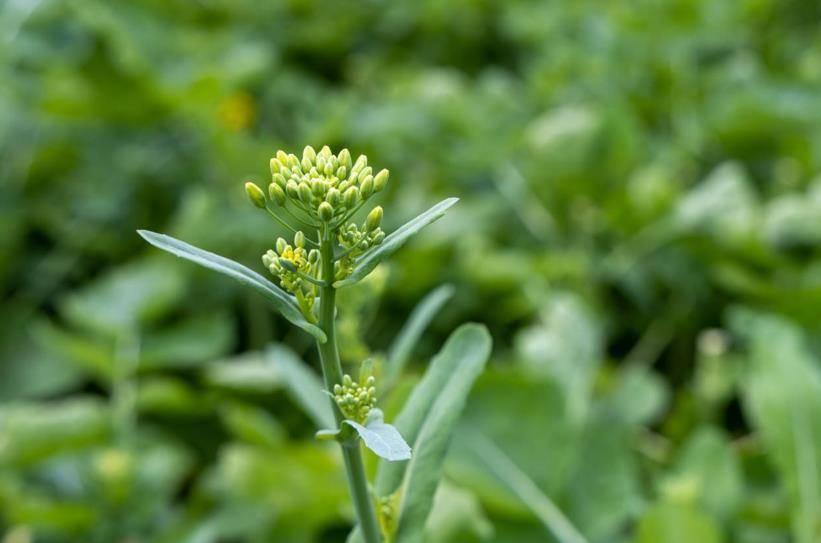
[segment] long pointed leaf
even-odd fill
[[[434,495],[440,479],[443,465],[454,427],[460,417],[468,395],[476,379],[483,370],[491,349],[491,337],[482,325],[469,324],[459,328],[447,343],[441,356],[459,358],[458,363],[435,399],[418,431],[413,447],[414,455],[408,463],[405,473],[396,542],[401,543],[421,543],[426,521],[432,507]],[[410,418],[402,418],[403,423]]]
[[[383,378],[387,384],[394,380],[401,374],[413,348],[417,343],[422,334],[439,310],[453,295],[454,290],[451,285],[442,285],[431,292],[416,306],[405,324],[391,346],[383,374]]]
[[[198,248],[169,236],[145,230],[138,230],[139,235],[154,246],[172,254],[228,276],[252,288],[267,298],[284,317],[293,324],[309,333],[323,343],[326,339],[324,332],[317,326],[307,321],[290,295],[257,273],[234,261]]]
[[[351,285],[359,281],[369,274],[378,264],[396,251],[413,235],[429,224],[442,217],[447,210],[458,202],[458,198],[449,198],[437,204],[408,222],[386,237],[382,243],[359,258],[355,263],[355,267],[351,275],[344,279],[335,283],[336,287]]]

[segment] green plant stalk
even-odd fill
[[[332,391],[335,384],[342,383],[342,373],[335,334],[335,302],[336,290],[333,286],[334,269],[333,246],[330,229],[326,227],[322,235],[320,246],[320,253],[322,265],[322,275],[325,285],[320,291],[320,326],[327,336],[326,343],[317,343],[321,361],[323,375],[326,389]],[[381,536],[373,504],[370,497],[361,452],[356,437],[341,443],[341,446],[350,490],[359,524],[365,543],[380,543]],[[337,424],[341,428],[343,416],[335,402],[331,399],[332,407]]]

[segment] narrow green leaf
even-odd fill
[[[465,434],[470,440],[469,447],[480,460],[485,467],[529,508],[551,534],[561,543],[587,543],[586,539],[575,527],[558,507],[520,467],[492,441],[484,435],[471,429]]]
[[[408,222],[386,237],[380,245],[369,251],[357,259],[354,270],[351,275],[344,279],[336,282],[334,286],[341,287],[353,284],[359,281],[369,274],[377,265],[397,250],[413,235],[429,224],[442,217],[448,209],[458,202],[458,198],[450,198],[440,202]]]
[[[441,383],[441,376],[435,371],[434,376],[441,384],[433,386],[426,382],[427,374],[419,386],[421,391],[418,397],[415,391],[397,421],[397,426],[413,443],[414,453],[405,470],[396,543],[415,543],[422,540],[425,524],[433,503],[433,498],[440,479],[443,464],[453,429],[460,416],[466,400],[475,380],[483,370],[491,349],[491,339],[486,329],[481,325],[469,324],[461,327],[451,336],[438,358],[441,366],[450,366],[453,371]],[[418,402],[434,389],[438,389],[421,425],[409,409],[419,410]],[[383,478],[383,484],[390,482]],[[380,468],[389,464],[383,463]]]
[[[409,358],[413,348],[418,342],[422,334],[439,310],[453,295],[454,290],[451,285],[442,285],[429,293],[415,308],[394,341],[390,348],[383,374],[383,378],[387,384],[396,379],[402,372]]]
[[[273,345],[266,350],[266,357],[278,370],[282,380],[291,397],[313,421],[317,428],[334,428],[336,424],[329,400],[324,391],[324,386],[319,376],[289,349],[281,345]]]
[[[394,426],[384,423],[382,411],[374,408],[364,426],[352,420],[346,420],[342,422],[354,428],[367,447],[376,454],[387,461],[392,462],[403,460],[409,460],[411,456],[411,449]]]
[[[236,262],[193,246],[169,236],[144,230],[138,230],[139,235],[154,246],[167,252],[228,276],[252,288],[267,298],[284,317],[293,324],[309,333],[323,343],[326,339],[324,332],[317,326],[308,322],[302,314],[292,297],[273,283],[246,267]]]
[[[461,410],[460,393],[466,397],[476,378],[483,368],[490,351],[490,337],[483,325],[465,324],[452,333],[439,353],[434,357],[423,378],[413,391],[394,423],[400,433],[411,443],[417,442],[423,427],[429,414],[439,402],[449,401],[457,408]],[[381,463],[379,468],[375,484],[377,495],[386,496],[394,492],[401,484],[406,464],[395,464]]]

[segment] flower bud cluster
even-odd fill
[[[350,375],[345,374],[341,383],[334,386],[333,394],[336,402],[345,418],[364,424],[377,401],[374,376],[363,377],[358,383],[353,381]]]
[[[319,272],[319,253],[316,249],[306,250],[304,234],[300,231],[295,234],[293,247],[283,238],[278,238],[274,250],[268,250],[262,258],[263,263],[273,275],[279,277],[282,287],[295,296],[302,312],[309,321],[314,322],[313,306],[317,296],[317,286],[304,277],[316,277]]]
[[[339,229],[337,233],[337,241],[343,249],[343,255],[335,264],[335,280],[343,279],[352,273],[355,260],[371,248],[381,244],[385,238],[385,234],[380,227],[383,211],[380,206],[376,206],[369,214],[361,228],[352,222]]]
[[[270,162],[272,181],[268,188],[268,198],[278,206],[283,207],[289,202],[313,219],[325,224],[343,216],[359,207],[374,194],[384,189],[389,177],[389,171],[384,169],[377,173],[367,164],[367,157],[361,154],[354,163],[347,148],[334,155],[328,146],[322,147],[318,154],[310,145],[303,150],[301,158],[280,150]],[[267,201],[262,189],[252,183],[246,183],[246,190],[251,201],[258,207],[265,207]]]

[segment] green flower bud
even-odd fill
[[[277,205],[281,206],[285,205],[286,197],[285,193],[281,187],[277,183],[273,182],[269,185],[268,190],[270,199],[274,201]]]
[[[389,177],[389,171],[386,169],[382,169],[374,178],[374,191],[377,192],[381,191],[386,185],[388,181]]]
[[[285,188],[287,182],[284,176],[280,173],[275,173],[272,177],[273,181],[282,188]]]
[[[333,390],[335,395],[340,395],[342,391],[342,389],[341,385],[337,384],[335,384]]]
[[[288,164],[289,160],[289,158],[287,154],[283,151],[282,150],[278,150],[276,154],[277,159],[283,166]]]
[[[295,235],[294,242],[296,246],[300,248],[304,248],[305,244],[305,237],[303,232],[302,231],[298,231]]]
[[[282,174],[285,179],[289,178],[296,173],[292,172],[287,166],[283,165],[280,169],[280,173]]]
[[[353,383],[352,379],[349,375],[345,374],[343,377],[343,381],[342,382],[343,386],[347,387],[351,387]]]
[[[324,171],[326,164],[325,156],[319,155],[316,160],[316,168],[318,172],[324,172]]]
[[[346,207],[350,209],[355,206],[359,198],[359,190],[355,187],[349,187],[344,193],[344,203]]]
[[[302,155],[303,161],[303,165],[306,160],[310,164],[315,162],[317,156],[316,152],[312,146],[309,145],[304,148]],[[305,170],[310,168],[309,165]]]
[[[312,168],[313,164],[313,163],[306,158],[303,158],[301,164],[302,170],[304,171],[308,171]]]
[[[333,206],[337,207],[341,201],[342,197],[340,191],[333,187],[328,190],[326,197],[326,201]]]
[[[278,238],[275,245],[276,250],[279,255],[283,254],[287,247],[287,243],[285,239],[281,237],[278,237]]]
[[[311,249],[308,254],[308,260],[311,264],[315,264],[319,261],[320,255],[319,251],[316,249]]]
[[[275,174],[280,172],[281,166],[280,162],[275,158],[271,158],[270,161],[270,169],[272,174]]]
[[[245,182],[245,188],[246,192],[249,198],[254,205],[259,208],[266,208],[266,198],[264,193],[261,188],[252,182]]]
[[[334,166],[332,162],[329,162],[325,164],[325,166],[323,172],[327,178],[333,175],[334,171]]]
[[[380,226],[383,215],[383,210],[381,206],[375,206],[368,215],[366,221],[366,231],[371,232],[375,230]]]
[[[385,237],[385,233],[382,231],[380,231],[374,236],[373,241],[373,245],[377,245],[381,244]]]
[[[300,160],[293,154],[289,154],[288,157],[288,162],[289,166],[293,169],[297,169],[300,168]]]
[[[367,157],[361,154],[357,159],[356,163],[353,166],[351,170],[352,174],[357,174],[367,166]]]
[[[368,166],[367,166],[360,171],[357,176],[358,182],[361,184],[365,178],[369,177],[367,176],[372,176],[372,168]]]
[[[306,204],[310,204],[312,197],[312,193],[310,188],[307,183],[301,182],[298,186],[298,196],[301,201]]]
[[[366,380],[365,382],[366,386],[371,387],[373,387],[374,386],[376,381],[374,376],[369,376]]]
[[[363,199],[367,199],[372,195],[373,191],[373,177],[368,175],[360,185],[360,193]]]
[[[317,211],[318,215],[321,220],[325,222],[329,221],[333,218],[334,210],[332,206],[328,202],[324,201],[319,205]]]
[[[325,159],[325,161],[329,160],[332,155],[332,153],[329,147],[330,146],[324,145],[321,149],[319,153],[319,155],[323,156]]]
[[[346,168],[350,169],[352,162],[350,153],[347,148],[340,150],[338,156],[338,160],[340,164]]]
[[[312,194],[318,197],[322,197],[326,191],[326,186],[324,182],[319,178],[315,178],[310,181],[310,185]]]
[[[295,199],[299,199],[299,191],[297,183],[293,180],[289,180],[286,185],[285,190],[286,188],[286,193],[290,198]]]
[[[335,176],[340,179],[345,179],[347,176],[347,170],[346,166],[343,165],[338,168],[335,173]]]

